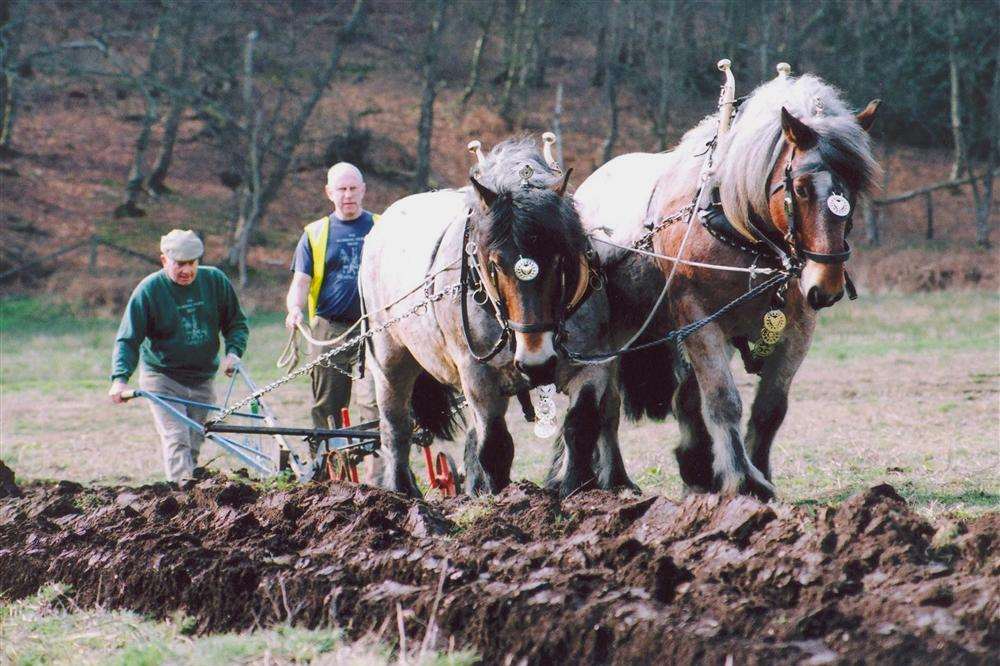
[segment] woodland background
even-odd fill
[[[884,99],[873,133],[884,169],[883,189],[857,226],[860,247],[851,268],[864,291],[997,287],[995,171],[1000,163],[1000,2],[989,0],[934,2],[916,0],[712,1],[451,0],[235,1],[8,0],[0,3],[0,283],[3,294],[46,294],[62,302],[114,312],[123,304],[136,280],[153,268],[159,235],[176,226],[197,228],[207,239],[206,263],[221,265],[238,280],[252,308],[279,309],[292,249],[303,225],[329,211],[322,191],[326,167],[339,160],[353,161],[367,174],[367,208],[378,211],[411,192],[464,185],[472,158],[464,148],[475,137],[488,147],[510,135],[556,130],[563,159],[578,183],[604,161],[624,152],[666,150],[715,105],[720,81],[716,60],[731,58],[740,96],[774,75],[776,62],[790,62],[793,73],[814,72],[842,89],[850,103],[860,109],[872,98]]]

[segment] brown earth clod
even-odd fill
[[[80,488],[75,484],[37,485],[0,501],[0,599],[22,599],[50,581],[69,584],[76,604],[126,608],[161,618],[179,610],[197,619],[199,632],[217,632],[285,622],[312,627],[336,624],[356,638],[395,625],[400,606],[408,636],[423,636],[433,621],[439,641],[478,650],[486,663],[558,663],[647,663],[659,655],[674,663],[723,663],[730,654],[747,663],[988,663],[1000,646],[1000,562],[997,513],[960,525],[946,550],[932,544],[936,533],[890,486],[878,486],[819,512],[744,498],[695,495],[677,503],[661,497],[623,498],[595,490],[564,499],[528,483],[515,483],[490,500],[477,518],[458,520],[468,501],[420,502],[370,487],[334,484],[267,493],[230,479],[212,476],[181,492],[159,484],[137,488]]]

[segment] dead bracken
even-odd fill
[[[82,488],[75,484],[34,485],[0,501],[0,597],[10,600],[28,597],[49,581],[70,584],[77,604],[131,609],[161,618],[179,610],[197,619],[199,632],[218,632],[286,622],[312,627],[336,624],[355,637],[396,627],[398,604],[409,636],[423,636],[434,610],[439,640],[479,651],[486,663],[503,663],[508,655],[534,663],[637,663],[667,654],[674,663],[722,663],[729,654],[747,663],[857,662],[878,663],[987,663],[1000,646],[1000,554],[997,547],[1000,518],[995,512],[958,526],[945,546],[932,544],[935,531],[888,485],[875,486],[838,506],[813,512],[786,505],[700,494],[677,503],[661,497],[621,498],[595,490],[563,500],[525,481],[508,487],[471,521],[465,498],[436,502],[415,501],[368,486],[314,485],[268,493],[217,475],[181,493],[162,483],[135,488]]]

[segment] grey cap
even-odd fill
[[[204,253],[203,243],[193,230],[174,229],[160,239],[160,251],[169,258],[181,262],[199,259]]]

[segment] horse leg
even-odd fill
[[[596,455],[597,479],[599,488],[615,492],[628,491],[639,493],[640,489],[628,476],[621,453],[618,436],[621,414],[621,398],[616,379],[611,378],[603,397],[599,404],[600,424]]]
[[[594,383],[587,381],[581,385],[573,380],[577,388],[570,389],[571,404],[563,423],[562,431],[554,445],[556,452],[545,483],[549,489],[558,489],[561,497],[565,497],[577,491],[595,487],[597,483],[593,467],[602,418],[597,397],[598,393]]]
[[[797,312],[793,309],[789,318],[794,324],[786,329],[783,341],[764,362],[747,429],[746,446],[752,462],[770,482],[772,476],[770,461],[770,450],[775,436],[785,417],[788,404],[788,395],[792,381],[809,349],[816,324],[816,315],[799,307]]]
[[[376,363],[370,363],[366,371],[371,372],[379,411],[380,453],[383,457],[382,486],[390,490],[417,497],[422,497],[409,464],[413,426],[410,410],[410,404],[413,387],[422,369],[409,352],[402,346],[391,345],[388,340],[376,345]]]
[[[497,384],[482,377],[468,378],[462,376],[462,384],[472,415],[472,422],[467,434],[465,453],[466,490],[470,495],[477,496],[501,492],[510,482],[510,473],[514,452],[514,444],[505,421],[505,415],[509,399],[496,393],[483,393],[479,389],[493,386]]]
[[[673,397],[672,407],[678,422],[680,431],[680,441],[675,450],[680,475],[685,485],[685,490],[698,493],[710,492],[713,486],[713,465],[712,438],[705,424],[701,407],[701,397],[695,373],[687,368],[687,374],[683,379]]]
[[[742,403],[729,364],[730,357],[725,337],[717,325],[710,325],[688,338],[685,344],[698,385],[704,424],[711,438],[712,450],[713,489],[727,494],[739,493],[753,495],[763,500],[774,498],[774,487],[750,461],[746,454],[741,434]]]

